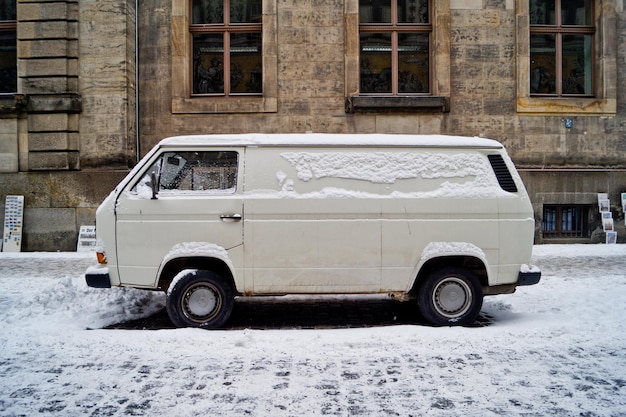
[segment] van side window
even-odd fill
[[[150,187],[151,175],[155,173],[159,186],[159,191],[196,191],[201,192],[214,191],[235,193],[236,187],[238,156],[237,152],[231,151],[184,151],[180,152],[165,152],[154,163],[139,182],[131,191],[144,195],[143,187]]]

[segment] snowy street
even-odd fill
[[[256,330],[237,327],[216,331],[190,329],[130,330],[104,328],[117,323],[162,313],[164,298],[161,293],[124,289],[93,289],[86,286],[82,273],[96,261],[93,253],[0,253],[0,416],[8,416],[313,416],[626,416],[626,245],[535,245],[533,262],[543,270],[542,280],[538,285],[520,288],[515,294],[486,297],[481,316],[490,318],[487,326],[439,328],[409,324],[329,329],[295,329],[290,327]]]

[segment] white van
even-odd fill
[[[235,297],[294,294],[388,294],[402,301],[415,300],[421,315],[434,325],[470,324],[478,317],[484,295],[512,293],[517,286],[537,284],[542,273],[529,265],[533,243],[534,223],[532,207],[520,177],[502,145],[492,140],[465,137],[404,135],[250,134],[244,135],[190,136],[167,138],[154,147],[102,203],[96,216],[99,266],[90,267],[85,278],[90,287],[126,286],[167,291],[167,311],[174,325],[213,328],[224,326],[233,309]]]

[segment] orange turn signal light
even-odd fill
[[[107,260],[106,255],[104,252],[96,252],[97,259],[99,264],[107,264]]]

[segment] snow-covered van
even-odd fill
[[[537,284],[542,273],[530,264],[535,224],[530,200],[515,167],[500,142],[481,138],[419,135],[249,134],[186,136],[166,138],[153,148],[102,203],[96,214],[99,265],[87,269],[86,280],[90,287],[126,286],[167,292],[166,309],[174,325],[208,328],[224,326],[232,312],[236,297],[295,294],[388,294],[402,301],[413,301],[425,319],[436,325],[470,324],[477,318],[485,295],[512,293],[517,286]]]

